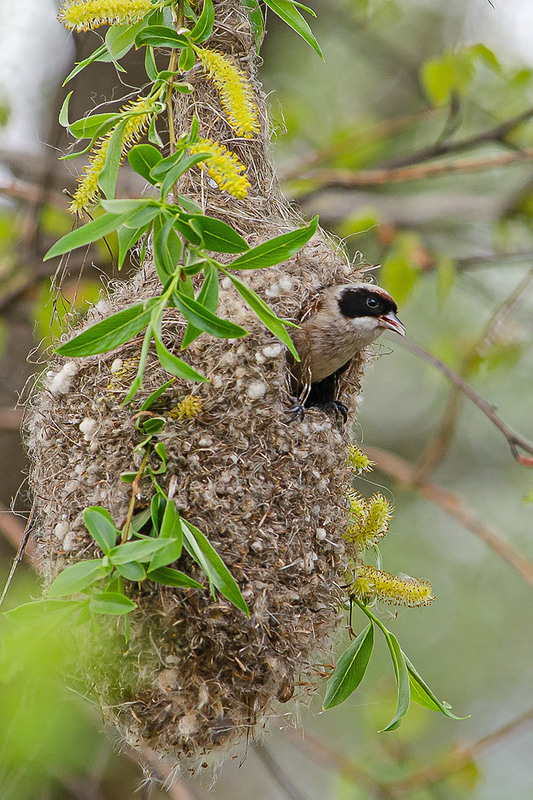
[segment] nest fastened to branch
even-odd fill
[[[232,343],[202,335],[185,351],[188,362],[211,380],[192,389],[204,404],[197,418],[169,421],[160,437],[168,452],[168,469],[161,482],[167,488],[173,478],[179,511],[206,534],[235,577],[252,613],[249,619],[218,595],[216,602],[205,592],[168,588],[146,582],[136,596],[127,653],[108,671],[105,653],[92,673],[92,688],[107,716],[131,746],[148,747],[194,768],[215,748],[227,753],[229,744],[252,733],[298,685],[297,696],[315,689],[315,664],[324,654],[339,619],[338,588],[344,567],[342,536],[346,521],[343,496],[351,478],[345,461],[348,436],[333,416],[311,408],[301,423],[289,424],[283,402],[286,393],[287,365],[284,348],[257,319],[224,279],[217,313],[244,326],[251,335]],[[31,484],[35,499],[37,537],[42,553],[42,570],[47,584],[65,564],[95,555],[94,545],[83,525],[82,510],[100,504],[120,523],[126,516],[131,487],[120,481],[120,472],[136,468],[134,449],[141,439],[132,417],[144,398],[168,379],[153,353],[149,357],[144,385],[133,406],[120,406],[141,347],[138,340],[102,356],[52,362],[44,387],[32,397],[27,436],[31,459]],[[221,193],[196,169],[179,189],[200,201],[208,213],[234,225],[252,245],[291,229],[298,223],[277,190],[268,155],[268,130],[262,95],[257,91],[264,132],[254,140],[235,140],[221,114],[218,97],[202,72],[195,68],[188,79],[195,85],[194,108],[181,95],[176,102],[176,125],[183,130],[194,110],[200,121],[200,134],[226,143],[246,164],[253,190],[245,201]],[[284,318],[293,320],[319,286],[355,280],[354,270],[320,233],[299,254],[277,267],[246,273],[247,282]],[[207,45],[228,53],[252,76],[252,36],[239,2],[216,2],[217,33]],[[154,266],[147,262],[130,281],[118,285],[92,309],[85,326],[158,292]],[[186,324],[176,311],[168,310],[163,323],[163,341],[177,352]],[[191,385],[178,379],[162,397],[157,412],[163,415],[191,392]],[[353,415],[359,393],[362,361],[352,365],[343,398]],[[141,507],[150,503],[151,484],[141,481]],[[201,580],[193,562],[179,566]],[[120,373],[113,372],[119,359],[124,363]]]

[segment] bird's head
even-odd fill
[[[397,305],[389,293],[380,287],[367,283],[355,283],[338,287],[336,297],[339,311],[343,318],[348,321],[362,334],[363,332],[372,340],[376,338],[386,329],[392,330],[400,335],[405,336],[405,328],[397,316]]]

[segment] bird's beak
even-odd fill
[[[397,333],[402,336],[405,336],[406,331],[404,326],[395,313],[392,311],[379,317],[379,325],[383,327],[391,330]]]

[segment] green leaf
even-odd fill
[[[273,238],[251,249],[226,266],[230,269],[239,269],[246,270],[270,267],[288,259],[301,249],[305,243],[311,239],[317,229],[318,223],[318,215],[307,226]]]
[[[133,46],[136,38],[138,34],[147,24],[146,20],[142,20],[134,24],[117,26],[111,26],[108,30],[105,37],[105,44],[110,55],[114,61],[118,60],[124,56]]]
[[[102,44],[90,55],[85,59],[77,63],[72,71],[68,75],[63,82],[62,86],[64,86],[88,65],[96,61],[105,61],[110,59],[110,55],[105,44]]]
[[[136,604],[124,595],[116,592],[104,592],[93,592],[90,599],[89,606],[90,610],[94,613],[100,614],[117,615],[121,615],[126,614],[136,608]]]
[[[183,72],[191,70],[194,66],[196,62],[196,57],[194,49],[192,47],[188,47],[181,50],[178,62],[178,69]]]
[[[55,352],[62,356],[77,357],[91,355],[109,351],[130,340],[146,327],[150,319],[153,302],[146,304],[142,303],[134,305],[108,317],[87,329],[69,341],[57,348]]]
[[[269,306],[249,287],[238,278],[232,275],[225,269],[220,267],[221,271],[229,277],[238,292],[267,328],[279,339],[283,342],[299,362],[300,358],[293,343],[284,327],[286,325],[295,326],[288,321],[279,319]]]
[[[112,200],[115,196],[116,182],[119,168],[122,156],[125,128],[128,123],[128,119],[123,119],[114,129],[107,147],[104,166],[98,176],[98,184],[107,198]]]
[[[156,115],[154,115],[151,120],[149,125],[148,134],[148,140],[157,146],[163,148],[164,144],[157,130],[156,123]]]
[[[204,589],[204,586],[185,574],[173,568],[167,567],[162,567],[158,569],[150,571],[148,575],[149,579],[157,583],[168,586],[195,588],[199,588]]]
[[[118,249],[118,257],[117,262],[118,270],[121,270],[127,255],[130,250],[140,239],[147,231],[149,223],[137,228],[131,228],[124,225],[119,226],[117,231]]]
[[[69,128],[68,114],[68,110],[69,104],[73,91],[68,93],[63,102],[60,110],[58,119],[59,123],[62,127]]]
[[[109,553],[109,560],[115,566],[122,565],[133,561],[148,562],[154,553],[168,546],[168,540],[163,540],[151,538],[127,542],[116,547]]]
[[[116,230],[120,224],[124,222],[127,215],[121,215],[107,213],[70,232],[57,241],[48,251],[44,257],[44,260],[48,260],[54,257],[91,243],[103,237]]]
[[[395,730],[400,726],[402,719],[408,711],[410,703],[410,681],[406,661],[396,637],[389,631],[382,627],[392,659],[398,690],[396,714],[386,727],[381,730],[380,733]]]
[[[151,470],[151,475],[157,474],[161,474],[165,472],[167,468],[167,457],[166,450],[165,446],[163,442],[157,442],[154,447],[154,452],[158,455],[162,462],[162,466],[157,470]]]
[[[215,315],[199,302],[184,295],[179,295],[175,293],[173,297],[175,304],[187,319],[197,328],[219,338],[240,338],[247,335],[247,331],[240,326],[232,322],[223,319]]]
[[[176,379],[172,378],[148,396],[142,405],[140,410],[143,411],[148,410],[163,393],[173,384]]]
[[[439,711],[449,718],[457,720],[463,720],[469,718],[469,715],[462,717],[454,715],[450,710],[450,706],[443,702],[439,701],[432,691],[422,678],[408,658],[402,651],[409,675],[412,700],[418,704],[430,710]]]
[[[155,336],[156,351],[160,362],[165,370],[176,377],[186,380],[198,382],[206,382],[208,379],[195,370],[185,362],[176,356],[167,349],[161,341],[158,336]]]
[[[155,264],[158,276],[163,285],[167,282],[168,278],[175,273],[177,267],[180,263],[183,252],[183,244],[174,226],[174,218],[167,219],[161,214],[154,225],[153,247]]]
[[[340,657],[334,672],[328,681],[325,697],[323,703],[323,709],[326,710],[342,703],[353,693],[363,679],[366,670],[372,653],[374,642],[374,629],[372,621],[365,630],[361,632]]]
[[[117,537],[119,533],[109,512],[104,508],[97,506],[91,506],[83,511],[83,517],[86,528],[103,552],[107,555],[115,545]]]
[[[142,427],[144,432],[148,435],[154,435],[161,432],[164,428],[166,424],[167,420],[163,417],[152,417],[147,419],[142,422]]]
[[[218,279],[218,273],[212,264],[206,264],[204,268],[204,280],[197,298],[197,301],[211,312],[215,312],[218,305],[219,286]],[[181,349],[183,350],[193,342],[202,332],[202,331],[194,326],[189,322],[182,341]]]
[[[134,212],[138,212],[148,207],[152,207],[157,208],[157,213],[159,213],[159,204],[151,199],[103,199],[100,204],[104,210],[112,214],[119,215],[123,215],[129,218],[133,218]]]
[[[59,597],[76,593],[82,591],[103,578],[109,573],[110,569],[103,566],[101,559],[91,559],[75,563],[60,572],[52,583],[48,591],[48,597]]]
[[[259,0],[243,0],[243,4],[246,10],[253,30],[256,49],[259,52],[264,33],[264,22]]]
[[[249,246],[242,236],[226,223],[214,218],[203,215],[191,215],[187,218],[189,223],[201,236],[206,248],[215,252],[232,253],[240,253],[250,249]]]
[[[189,44],[188,38],[182,34],[178,34],[175,29],[167,26],[159,25],[152,25],[147,27],[138,34],[135,40],[136,47],[140,47],[146,45],[157,48],[178,48],[187,47]]]
[[[166,548],[154,554],[151,561],[148,569],[149,573],[161,567],[163,567],[179,559],[181,555],[183,542],[183,534],[180,516],[173,499],[167,500],[163,516],[159,533],[159,539],[171,539],[176,540]]]
[[[207,40],[211,35],[213,27],[215,16],[212,0],[204,0],[202,11],[195,25],[190,34],[190,40],[196,43],[201,43]]]
[[[144,580],[147,576],[144,566],[136,561],[117,566],[117,572],[125,579],[139,582]]]
[[[218,554],[201,531],[189,522],[181,520],[184,538],[184,546],[205,573],[209,580],[219,591],[225,597],[236,607],[250,617],[250,612],[235,580]]]
[[[151,184],[155,185],[156,181],[151,177],[150,172],[153,167],[163,159],[161,152],[152,145],[146,143],[134,145],[127,155],[128,161],[133,170]]]
[[[323,60],[323,55],[321,49],[310,28],[291,0],[265,0],[265,4],[284,21],[312,47]]]
[[[13,622],[20,624],[27,624],[44,619],[47,615],[79,610],[82,601],[76,600],[51,600],[41,600],[29,602],[16,607],[4,613],[3,616]]]

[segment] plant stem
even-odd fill
[[[134,512],[135,504],[138,495],[139,487],[139,481],[141,478],[147,465],[151,450],[151,446],[148,445],[141,465],[132,484],[132,494],[125,523],[122,531],[121,544],[129,540],[129,532]]]

